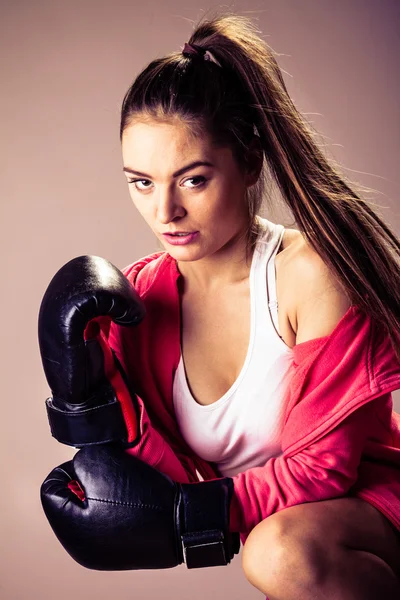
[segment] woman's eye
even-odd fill
[[[134,184],[136,189],[141,190],[149,189],[147,188],[150,186],[138,187],[137,183],[152,183],[147,180],[143,179],[135,179],[131,180],[127,180],[128,184]]]
[[[195,187],[196,188],[200,187],[206,182],[206,178],[202,176],[197,176],[186,180],[186,182],[190,181],[194,182],[198,180],[199,184],[192,186],[189,187],[191,188]]]

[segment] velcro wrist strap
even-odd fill
[[[127,442],[127,431],[121,409],[120,404],[117,399],[109,403],[82,410],[66,411],[61,410],[53,405],[51,397],[46,400],[46,408],[52,436],[62,443],[77,447],[93,444],[97,444],[111,442]]]
[[[188,568],[199,568],[204,567],[225,565],[230,562],[227,558],[225,550],[223,533],[219,530],[206,530],[208,531],[191,532],[181,536],[183,549],[184,561]]]
[[[187,568],[196,568],[227,565],[240,548],[240,538],[239,533],[229,531],[229,510],[233,489],[233,480],[229,478],[206,481],[194,484],[181,484],[180,530],[184,560]]]

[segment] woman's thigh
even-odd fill
[[[252,553],[254,557],[254,549],[272,547],[269,542],[283,539],[312,540],[317,548],[320,543],[321,550],[340,547],[372,553],[387,563],[400,579],[400,533],[380,511],[365,501],[358,498],[349,496],[340,498],[302,504],[290,507],[272,515],[260,523],[253,529],[245,543],[244,554],[248,541],[253,548]]]

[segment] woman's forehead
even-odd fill
[[[203,135],[195,136],[188,126],[177,123],[141,122],[136,122],[126,128],[122,137],[122,149],[124,154],[139,154],[156,152],[160,152],[160,148],[166,151],[179,154],[183,153],[196,154],[214,154],[216,150],[211,138],[205,131]]]

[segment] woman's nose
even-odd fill
[[[156,212],[157,220],[161,223],[166,224],[168,223],[178,216],[182,216],[185,214],[185,210],[180,201],[178,194],[174,193],[170,191],[165,192],[160,194],[157,200],[156,208]]]

